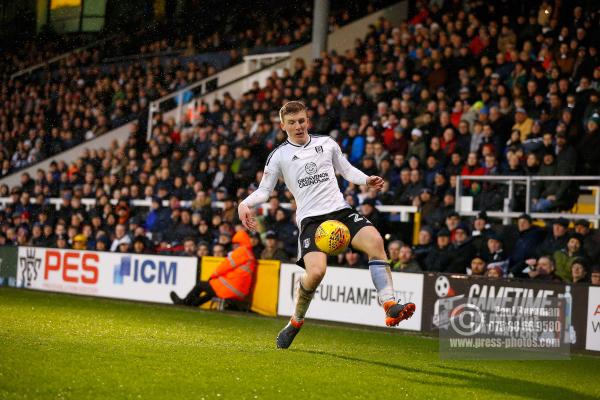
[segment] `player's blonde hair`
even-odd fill
[[[306,107],[304,103],[300,101],[289,101],[283,105],[279,111],[279,116],[282,123],[284,122],[284,116],[286,115],[295,114],[302,111],[306,111]]]

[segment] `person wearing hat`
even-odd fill
[[[73,241],[72,248],[78,250],[83,250],[87,249],[87,237],[83,234],[79,233],[73,237]]]
[[[469,235],[468,227],[464,222],[459,223],[454,232],[454,240],[450,247],[450,262],[444,270],[443,272],[456,273],[464,274],[472,259],[476,252],[476,250]]]
[[[422,226],[419,231],[418,240],[418,244],[413,247],[414,258],[420,267],[424,266],[427,255],[434,247],[433,242],[433,231],[431,227],[427,226]]]
[[[501,278],[505,276],[505,270],[506,262],[491,262],[493,263],[488,263],[486,268],[485,275],[486,277],[491,278]]]
[[[349,155],[348,160],[354,165],[358,164],[362,158],[364,154],[366,143],[364,136],[359,134],[359,128],[357,124],[352,124],[349,128],[347,134],[342,141],[341,146],[344,153]]]
[[[512,128],[513,130],[515,129],[519,130],[520,134],[520,138],[521,142],[525,141],[531,132],[533,125],[533,120],[527,116],[527,111],[522,107],[517,107],[515,114],[515,122]]]
[[[532,204],[531,208],[533,212],[544,212],[556,209],[564,210],[569,209],[578,194],[576,190],[571,190],[572,183],[567,180],[545,180],[536,182],[532,186],[531,192]],[[571,175],[573,172],[572,167],[563,163],[560,166],[556,161],[556,157],[553,150],[545,150],[543,157],[543,161],[538,173],[539,176],[545,176],[550,177],[560,175]]]
[[[542,229],[532,224],[532,219],[529,214],[523,213],[517,218],[518,236],[509,258],[509,271],[516,277],[524,277],[528,276],[522,272],[524,268],[523,263],[526,259],[536,258],[538,246],[544,241],[544,233]]]
[[[444,270],[445,266],[449,263],[450,257],[449,244],[450,246],[450,231],[444,227],[437,232],[436,243],[432,250],[425,256],[424,268],[426,271],[435,272],[440,272]]]
[[[471,235],[473,239],[473,243],[478,253],[482,253],[486,250],[487,240],[488,236],[492,231],[488,222],[488,217],[486,211],[480,211],[473,221],[473,229]]]
[[[471,259],[469,267],[467,267],[467,275],[474,276],[483,276],[486,272],[486,266],[487,264],[484,258],[481,254],[478,253]]]
[[[600,114],[596,111],[586,122],[586,134],[581,138],[577,147],[578,160],[581,164],[581,169],[579,172],[584,175],[596,175],[600,174],[600,151],[597,150],[600,148]]]
[[[147,245],[147,240],[146,236],[138,235],[134,237],[133,241],[132,252],[138,254],[142,254],[146,253]]]
[[[100,251],[109,251],[111,242],[108,236],[102,232],[96,236],[96,243],[95,250]]]
[[[491,230],[486,236],[486,244],[484,249],[482,253],[484,259],[487,263],[504,261],[507,260],[507,256],[504,251],[503,247],[503,243],[501,237],[495,231]]]
[[[239,301],[246,301],[251,289],[254,278],[257,262],[253,253],[250,237],[246,231],[242,229],[236,232],[232,239],[232,243],[234,248],[221,262],[210,276],[207,281],[200,281],[184,298],[180,298],[174,290],[170,294],[171,299],[175,305],[183,305],[197,307],[209,301],[214,297]]]
[[[576,259],[586,257],[582,250],[583,237],[576,233],[570,235],[565,247],[558,250],[553,253],[553,258],[555,262],[556,274],[567,282],[571,280],[571,264]]]
[[[423,137],[423,131],[418,128],[414,128],[411,132],[411,140],[409,144],[408,149],[406,156],[407,159],[414,155],[420,160],[424,160],[426,155],[426,144]]]
[[[579,219],[575,221],[574,231],[583,236],[583,251],[589,258],[593,260],[600,259],[600,231],[590,228],[590,221],[586,219]]]
[[[265,246],[260,255],[260,259],[271,260],[278,260],[282,262],[286,262],[289,261],[289,258],[284,250],[280,247],[280,243],[278,240],[277,233],[271,230],[266,232],[265,239]]]
[[[386,232],[385,219],[381,217],[379,212],[376,207],[377,201],[372,198],[365,198],[361,204],[360,211],[361,215],[368,219],[380,232]]]
[[[588,266],[587,260],[584,258],[576,258],[571,262],[570,271],[570,279],[566,280],[569,282],[578,283],[589,283],[589,279]]]
[[[537,250],[537,256],[548,255],[553,255],[557,251],[566,248],[569,237],[568,231],[569,221],[566,219],[561,217],[553,221],[548,232],[547,233],[544,241],[540,245]]]
[[[437,198],[432,196],[431,188],[424,187],[420,189],[419,195],[413,200],[413,205],[418,207],[421,214],[421,220],[427,223],[432,223],[432,217],[438,208],[439,206],[439,202]]]
[[[163,206],[161,197],[157,196],[153,196],[151,202],[150,211],[147,216],[145,222],[145,228],[153,233],[161,231],[165,229],[165,227],[169,225],[170,221],[170,212],[169,208]]]

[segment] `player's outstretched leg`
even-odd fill
[[[401,321],[409,318],[414,314],[416,307],[414,303],[408,303],[402,304],[395,299],[393,284],[389,263],[385,252],[383,240],[377,229],[372,226],[365,226],[355,236],[352,241],[352,246],[366,253],[369,258],[369,268],[373,282],[377,290],[379,302],[383,307],[386,314],[385,322],[387,326],[397,326]]]
[[[303,321],[299,322],[294,319],[292,316],[288,323],[279,333],[276,339],[277,348],[283,349],[287,349],[292,343],[295,337],[299,332],[303,324]]]
[[[413,303],[408,303],[402,304],[393,300],[391,300],[383,304],[383,307],[386,313],[385,324],[390,327],[398,325],[402,321],[411,317],[414,313],[416,309],[416,305]]]
[[[304,318],[316,289],[325,275],[326,267],[326,254],[318,252],[310,252],[304,256],[304,262],[306,267],[306,271],[301,278],[296,293],[296,298],[295,311],[287,325],[280,331],[277,337],[276,342],[278,348],[283,349],[289,348],[304,322]]]

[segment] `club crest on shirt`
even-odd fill
[[[310,175],[314,175],[317,171],[317,166],[314,162],[310,162],[306,164],[305,165],[305,171]]]
[[[319,153],[323,153],[323,147],[321,146],[316,146],[315,149],[316,152]]]

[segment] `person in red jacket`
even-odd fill
[[[253,253],[250,237],[245,231],[240,230],[233,236],[232,241],[235,250],[228,253],[226,259],[221,262],[210,277],[208,281],[201,281],[182,299],[174,291],[169,294],[174,304],[197,307],[201,305],[215,297],[223,299],[245,300],[250,292],[256,268],[257,262]]]

